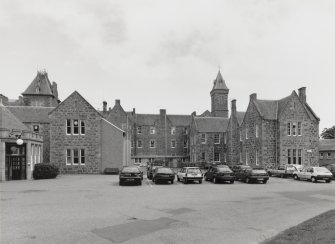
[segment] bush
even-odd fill
[[[50,164],[45,163],[41,163],[35,165],[33,173],[33,178],[36,179],[49,179],[56,178],[59,173],[59,171],[58,167]]]

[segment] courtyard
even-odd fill
[[[154,184],[145,177],[141,186],[118,186],[118,175],[60,175],[56,179],[48,180],[28,180],[4,182],[0,184],[1,202],[0,200],[1,218],[0,229],[1,243],[258,243],[282,231],[328,210],[334,209],[335,203],[335,181],[329,184],[320,182],[316,184],[272,177],[267,184],[247,184],[239,182],[232,184],[214,184],[210,182],[183,184],[176,181],[173,185],[167,184]]]

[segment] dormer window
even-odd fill
[[[40,87],[37,86],[35,90],[38,95],[40,92]]]

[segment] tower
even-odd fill
[[[228,118],[228,96],[229,90],[226,85],[224,80],[219,69],[219,71],[216,78],[214,82],[213,88],[210,93],[211,97],[211,112],[213,117],[219,117]]]

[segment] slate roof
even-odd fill
[[[319,151],[335,151],[335,139],[324,139],[319,141]]]
[[[55,108],[53,107],[42,107],[22,106],[8,106],[7,108],[21,121],[24,123],[27,122],[45,123],[49,123],[49,119],[48,114]]]
[[[228,89],[222,76],[220,71],[219,71],[215,80],[214,81],[213,89],[212,90],[220,89],[224,89],[228,90]]]
[[[194,118],[195,126],[198,132],[224,132],[226,131],[228,126],[229,120],[228,118],[214,117],[196,117]]]
[[[49,80],[47,72],[43,71],[45,72],[38,71],[36,76],[29,86],[28,87],[22,94],[25,95],[37,95],[35,94],[42,95],[53,95],[51,87],[51,84]],[[36,92],[36,88],[39,87],[39,92]]]
[[[211,112],[208,110],[204,111],[201,115],[198,116],[201,117],[211,117]]]
[[[258,100],[254,100],[254,102],[259,111],[264,119],[274,120],[278,119],[277,118],[278,101],[274,100],[260,100],[256,99]]]
[[[247,112],[241,112],[237,111],[236,114],[237,120],[240,126],[242,124],[244,117],[246,113]]]
[[[160,115],[158,114],[136,114],[135,119],[136,123],[139,125],[154,125],[157,120],[159,120]],[[191,121],[191,116],[189,115],[167,115],[167,120],[169,120],[173,125],[178,126],[186,126],[190,125]]]
[[[170,120],[173,125],[180,126],[186,126],[190,125],[191,121],[191,115],[167,115],[167,118]]]
[[[19,130],[23,130],[27,131],[28,129],[13,113],[2,104],[0,102],[0,128],[2,128],[12,130],[12,129]]]

